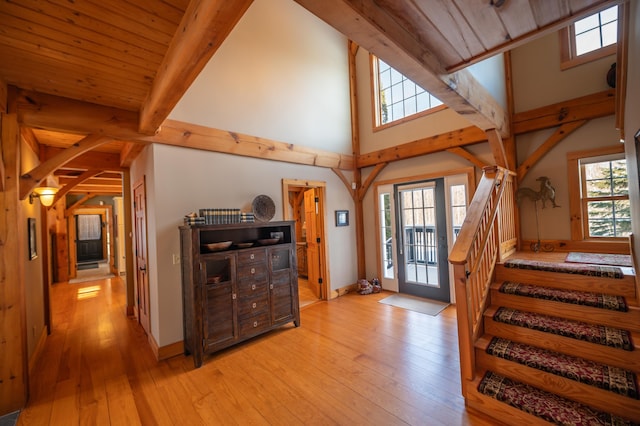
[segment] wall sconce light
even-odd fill
[[[42,205],[48,207],[52,205],[56,194],[58,192],[58,188],[50,187],[36,187],[33,191],[29,196],[29,200],[30,204],[33,204],[33,198],[39,198]]]

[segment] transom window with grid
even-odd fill
[[[631,219],[626,162],[623,154],[612,154],[606,156],[587,158],[583,158],[579,160],[581,188],[581,199],[583,219],[584,234],[586,238],[615,238],[628,237],[631,232]]]
[[[561,68],[565,69],[603,57],[616,53],[616,46],[618,35],[618,6],[616,5],[609,8],[579,20],[565,29],[561,31]]]
[[[396,124],[400,122],[415,118],[438,109],[444,108],[443,103],[435,97],[389,65],[371,54],[371,60],[373,79],[372,89],[375,102],[374,115],[374,127],[379,129],[392,123]]]

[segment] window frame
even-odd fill
[[[417,119],[445,109],[448,107],[444,104],[439,105],[387,123],[381,124],[380,99],[379,83],[378,78],[379,74],[378,69],[378,58],[373,54],[369,53],[370,73],[371,100],[372,122],[372,127],[374,132],[378,131]],[[434,96],[429,91],[425,90],[429,95]],[[412,80],[402,74],[406,78],[416,84]]]
[[[567,154],[568,186],[570,207],[571,229],[571,239],[575,241],[607,241],[620,242],[628,240],[628,237],[602,237],[590,236],[588,227],[589,225],[587,207],[589,201],[593,201],[599,199],[600,197],[592,198],[583,197],[583,190],[584,180],[582,179],[584,166],[580,165],[580,160],[604,156],[620,155],[620,159],[626,159],[623,145],[612,146],[583,151],[571,152]],[[611,200],[624,199],[629,200],[629,194],[625,196],[618,196],[602,197]]]
[[[575,26],[573,22],[568,26],[563,28],[559,31],[560,43],[560,69],[564,70],[609,56],[617,54],[617,47],[621,38],[621,22],[623,22],[624,7],[618,5],[617,32],[617,39],[616,43],[579,55],[576,54],[575,33]],[[608,6],[582,18],[585,18],[594,15],[612,7],[612,4]]]

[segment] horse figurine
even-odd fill
[[[555,201],[555,188],[552,186],[549,178],[545,176],[541,176],[535,180],[540,182],[540,188],[538,192],[526,187],[519,188],[516,194],[516,200],[519,205],[523,198],[528,198],[535,202],[541,199],[543,210],[546,206],[546,201],[551,201],[553,208],[560,207]]]

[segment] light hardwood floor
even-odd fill
[[[496,423],[467,412],[461,396],[457,347],[455,308],[451,306],[435,317],[376,303],[387,294],[367,295],[348,294],[332,301],[316,303],[302,310],[301,327],[287,326],[225,351],[206,357],[202,367],[194,370],[192,357],[179,356],[157,363],[148,345],[146,337],[135,320],[125,316],[123,284],[118,277],[107,280],[77,284],[56,284],[52,291],[53,330],[36,365],[32,380],[30,401],[19,417],[19,425],[136,425],[265,424],[288,425],[310,424],[323,425],[488,425]]]

